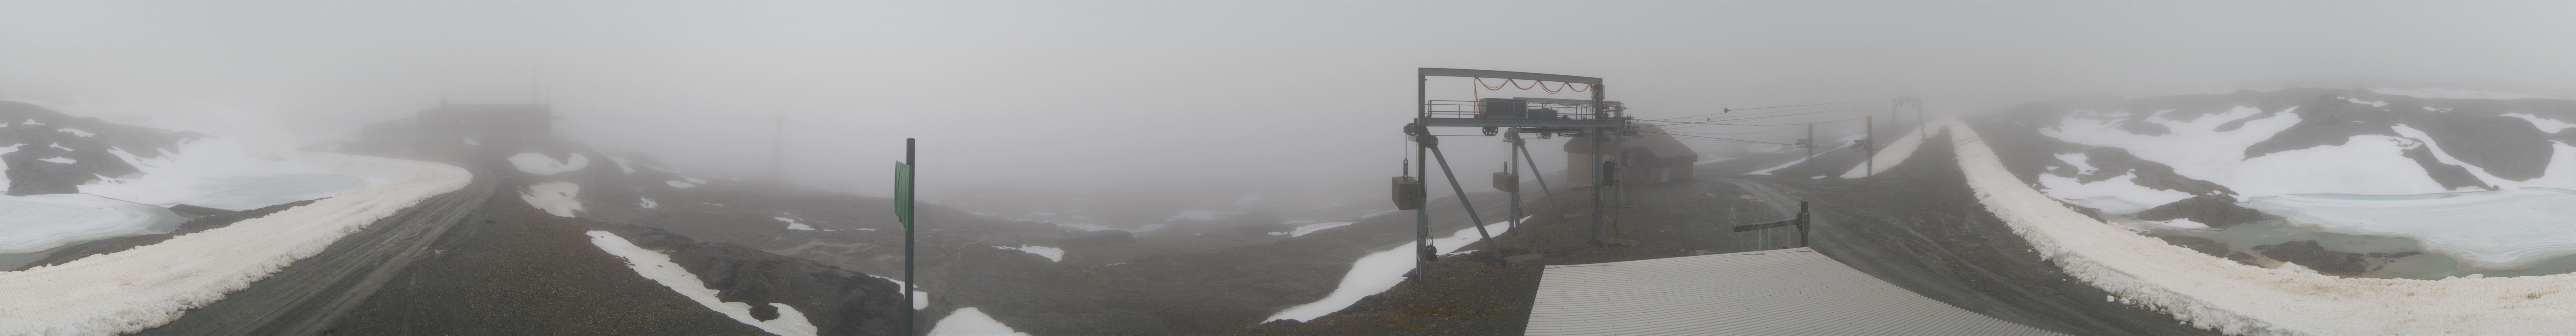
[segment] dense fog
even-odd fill
[[[1415,67],[1509,70],[1606,78],[1609,96],[1644,120],[1696,116],[1737,108],[1841,102],[1853,110],[1884,110],[1889,97],[1914,96],[1933,114],[1990,110],[2031,99],[2072,95],[2142,95],[2291,87],[2447,87],[2576,97],[2567,42],[2576,38],[2567,3],[2271,2],[241,2],[0,2],[0,97],[55,102],[110,121],[199,131],[286,148],[352,137],[360,125],[399,118],[446,101],[465,103],[552,103],[569,137],[609,150],[643,152],[691,169],[761,177],[769,168],[773,130],[783,130],[787,179],[813,188],[881,195],[904,138],[920,138],[925,200],[983,192],[997,197],[1223,199],[1259,194],[1316,205],[1381,198],[1383,177],[1397,174]],[[1449,158],[1472,192],[1505,160],[1499,138],[1448,139]],[[1488,92],[1463,79],[1434,79],[1427,93],[1434,99],[1583,96],[1512,88]],[[1562,167],[1558,139],[1532,142],[1543,165]],[[1763,118],[1777,124],[1843,119],[1850,114]],[[1750,132],[1778,127],[1710,126],[1696,132]],[[1783,143],[1797,131],[1737,136]],[[1705,153],[1725,153],[1726,142],[1693,141]],[[1820,137],[1858,130],[1845,126],[1818,130]]]

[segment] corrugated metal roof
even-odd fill
[[[1526,329],[1527,335],[1730,335],[1734,334],[1909,335],[2050,335],[2054,333],[1964,310],[1892,285],[1806,248],[1787,249],[1593,264],[1549,266],[1544,273]]]

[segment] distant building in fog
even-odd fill
[[[439,106],[417,112],[414,117],[374,124],[363,127],[362,141],[373,145],[407,148],[427,146],[482,145],[489,144],[517,144],[549,139],[555,136],[551,133],[553,117],[550,106],[546,104],[448,104],[443,102]]]
[[[1626,185],[1641,185],[1688,180],[1694,177],[1694,165],[1698,160],[1698,154],[1676,139],[1665,134],[1658,126],[1638,124],[1636,135],[1626,136],[1618,142],[1624,149],[1602,156],[1603,160],[1618,160],[1625,173],[1621,175]],[[1595,181],[1593,171],[1600,163],[1590,161],[1594,150],[1593,137],[1571,137],[1564,147],[1568,157],[1567,177],[1574,183],[1588,185]]]

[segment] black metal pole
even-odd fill
[[[1519,152],[1522,157],[1531,157],[1531,160],[1525,161],[1531,172],[1533,177],[1542,189],[1543,193],[1551,204],[1551,209],[1555,216],[1559,216],[1561,221],[1563,214],[1562,212],[1566,209],[1560,200],[1553,197],[1552,189],[1544,182],[1543,172],[1536,164],[1534,157],[1530,155],[1524,144],[1525,140],[1519,139],[1514,139],[1513,145]]]
[[[1470,216],[1471,224],[1480,236],[1497,265],[1507,264],[1498,247],[1493,241],[1492,237],[1485,228],[1485,225],[1473,207],[1471,202],[1455,178],[1454,173],[1446,162],[1445,157],[1436,146],[1427,146],[1441,165],[1445,176],[1465,211]],[[1426,133],[1424,137],[1430,137]]]
[[[915,229],[911,227],[913,223],[905,223],[907,226],[905,232],[904,278],[902,310],[904,314],[904,335],[918,335],[914,326],[915,314],[914,302],[915,282],[914,272],[915,268]],[[915,139],[907,137],[905,165],[915,167],[914,174],[918,174],[917,163],[915,159]],[[915,206],[910,202],[901,205],[908,211]],[[906,179],[914,179],[914,176],[905,176]]]
[[[1808,247],[1810,230],[1811,217],[1809,209],[1809,202],[1805,201],[1800,201],[1800,210],[1797,216],[1797,226],[1799,247]]]

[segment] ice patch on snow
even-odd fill
[[[800,223],[793,219],[788,217],[774,217],[774,218],[783,222],[787,223],[787,229],[796,230],[803,230],[812,231],[816,229],[803,223]]]
[[[92,137],[96,134],[82,130],[70,128],[61,128],[56,131],[62,132],[69,133],[82,137]],[[30,125],[39,125],[34,123],[33,124],[31,120]]]
[[[1328,222],[1326,223],[1318,223],[1299,226],[1291,231],[1281,232],[1271,232],[1270,235],[1288,235],[1292,237],[1298,237],[1307,234],[1326,229],[1334,228],[1352,224],[1355,222]]]
[[[637,246],[625,239],[607,231],[587,231],[592,243],[603,251],[624,259],[630,268],[640,276],[650,279],[696,302],[709,309],[727,316],[739,322],[776,335],[816,335],[819,329],[815,326],[800,312],[788,304],[769,303],[777,309],[779,317],[766,321],[758,320],[751,315],[751,304],[740,302],[726,302],[717,298],[717,290],[708,288],[700,278],[674,262],[666,254]]]
[[[582,169],[586,167],[588,160],[585,156],[579,153],[571,153],[567,159],[560,161],[541,153],[528,152],[514,155],[508,158],[515,168],[525,173],[541,175],[549,175]]]
[[[1406,274],[1412,271],[1416,257],[1412,253],[1419,248],[1413,242],[1367,255],[1356,261],[1335,289],[1324,298],[1317,301],[1288,308],[1265,319],[1269,321],[1285,319],[1307,321],[1344,309],[1366,297],[1383,292],[1402,282]],[[1480,239],[1476,227],[1458,229],[1447,237],[1436,239],[1430,243],[1442,254],[1452,253]],[[1511,221],[1506,221],[1483,226],[1494,235],[1499,235],[1510,229]],[[1524,221],[1530,217],[1518,219]]]
[[[83,194],[50,194],[45,195],[11,196],[0,195],[0,254],[28,253],[39,252],[68,244],[106,238],[164,232],[175,228],[184,218],[161,208]]]
[[[571,182],[555,181],[535,184],[528,187],[520,195],[522,199],[532,206],[557,216],[571,218],[583,210],[578,198],[579,185]]]
[[[2462,270],[2508,270],[2529,268],[2540,262],[2576,253],[2576,226],[2568,225],[2568,218],[2576,218],[2576,191],[2550,188],[2518,188],[2492,191],[2438,194],[2431,198],[2301,194],[2259,198],[2246,203],[2247,207],[2287,217],[2293,225],[2329,232],[2410,238],[2420,241],[2427,252],[2449,256],[2460,261]]]
[[[312,152],[304,158],[327,173],[354,175],[389,181],[269,215],[118,252],[96,255],[61,264],[0,273],[0,310],[0,334],[122,334],[159,326],[179,318],[186,310],[211,303],[298,260],[317,254],[337,240],[431,197],[459,190],[469,183],[473,175],[460,168],[434,163]]]
[[[158,158],[145,158],[120,148],[109,148],[107,152],[134,167],[143,175],[135,178],[106,178],[76,187],[80,192],[164,207],[185,204],[240,211],[296,201],[326,197],[388,182],[384,179],[335,173],[325,167],[327,162],[337,162],[346,160],[314,160],[309,158],[323,155],[312,153],[267,153],[254,151],[234,141],[220,138],[193,140],[180,145],[177,152],[160,151]]]
[[[2576,123],[2570,123],[2562,121],[2540,117],[2535,115],[2520,113],[2506,113],[2501,116],[2521,118],[2533,123],[2536,127],[2545,132],[2555,134],[2570,128],[2576,128]]]
[[[1023,245],[1019,247],[1009,247],[995,246],[996,249],[1015,250],[1040,255],[1052,261],[1061,262],[1066,251],[1059,248],[1040,246]]]
[[[926,335],[1016,335],[1025,336],[1030,334],[1017,331],[1005,325],[973,307],[966,307],[955,311],[935,324]]]

